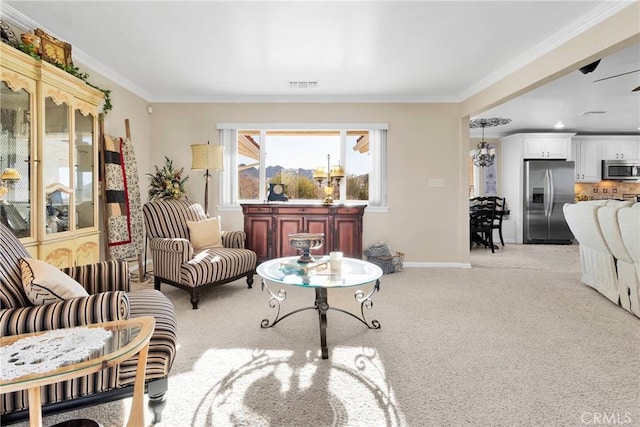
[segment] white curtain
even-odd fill
[[[386,174],[387,166],[387,131],[383,129],[369,130],[369,150],[371,162],[371,170],[369,178],[369,206],[376,207],[387,207],[386,194],[387,196],[386,186],[387,178]]]
[[[224,146],[224,169],[220,183],[220,187],[219,191],[221,204],[223,206],[234,206],[238,204],[237,195],[238,195],[237,164],[237,129],[219,129],[220,144]]]

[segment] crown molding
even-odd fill
[[[445,104],[462,102],[458,97],[436,97],[414,96],[380,96],[370,95],[356,96],[342,95],[338,96],[326,95],[275,95],[271,96],[267,95],[261,96],[252,95],[240,96],[191,96],[183,97],[161,96],[157,97],[153,96],[147,100],[153,103],[259,103],[347,103],[351,104],[364,103],[441,103]]]
[[[100,62],[96,60],[91,56],[79,49],[74,48],[73,53],[76,62],[92,70],[131,92],[147,101],[153,97],[151,93],[141,88],[137,85]]]

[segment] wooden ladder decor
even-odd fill
[[[102,206],[103,226],[104,230],[103,239],[105,258],[108,260],[112,258],[109,242],[109,216],[106,193],[105,176],[106,171],[105,165],[106,135],[104,125],[104,114],[99,114],[99,125],[100,157],[100,176],[101,180],[100,191],[100,197]],[[143,281],[146,275],[146,268],[142,253],[137,253],[139,281]],[[125,135],[127,140],[131,140],[131,132],[129,119],[125,119]]]

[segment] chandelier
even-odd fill
[[[495,159],[495,148],[490,148],[484,138],[484,131],[485,127],[493,127],[510,123],[512,119],[498,118],[482,118],[478,119],[470,120],[470,128],[476,128],[481,127],[482,132],[482,136],[481,140],[477,146],[476,150],[472,150],[473,161],[474,165],[481,167],[486,167],[492,165]]]

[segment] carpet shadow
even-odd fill
[[[350,348],[333,351],[336,360],[319,360],[308,352],[304,354],[293,352],[274,352],[262,350],[253,351],[250,360],[230,371],[224,378],[213,385],[201,399],[190,422],[191,426],[227,425],[242,426],[274,425],[283,426],[298,425],[312,416],[314,425],[331,426],[366,425],[369,421],[379,425],[395,426],[404,425],[404,420],[395,402],[391,384],[386,378],[378,353],[375,349]],[[349,389],[356,393],[349,399]]]

